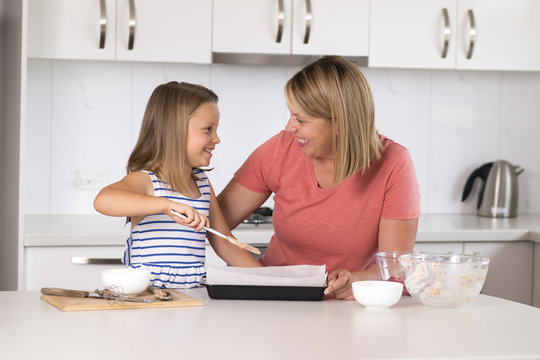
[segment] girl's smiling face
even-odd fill
[[[286,126],[285,130],[295,136],[304,155],[319,159],[333,159],[332,134],[332,126],[329,120],[321,118],[316,118],[305,115],[299,110],[288,104],[290,115],[289,120]]]
[[[189,120],[187,132],[186,151],[187,164],[192,168],[205,167],[209,165],[213,150],[220,140],[217,134],[217,128],[219,124],[219,111],[216,103],[205,103],[195,112]]]

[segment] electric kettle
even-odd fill
[[[462,196],[462,203],[468,197],[472,190],[474,182],[477,177],[482,180],[482,186],[480,190],[477,207],[477,215],[482,216],[496,218],[508,218],[517,216],[518,195],[518,187],[517,176],[525,170],[518,166],[513,165],[507,161],[503,160],[496,160],[498,161],[487,163],[472,172],[466,182]]]

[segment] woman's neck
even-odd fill
[[[317,183],[320,188],[328,188],[334,186],[334,163],[333,159],[321,158],[312,158],[312,162],[315,176]]]

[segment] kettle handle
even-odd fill
[[[485,164],[473,171],[466,181],[462,196],[462,203],[469,196],[473,188],[474,182],[477,177],[482,180],[482,186],[480,190],[477,207],[478,210],[480,207],[482,202],[485,185],[488,175],[493,165],[493,161]]]

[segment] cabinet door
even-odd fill
[[[118,16],[118,34],[116,60],[147,61],[209,63],[211,59],[212,4],[211,0],[118,0],[117,12]]]
[[[32,0],[28,0],[28,56],[32,58],[90,59],[113,60],[115,55],[116,35],[116,13],[115,0]]]
[[[432,252],[444,254],[463,254],[463,243],[459,242],[416,242],[414,247],[414,251],[423,252]]]
[[[294,0],[294,13],[292,40],[292,53],[306,55],[325,55],[368,56],[369,26],[369,0]]]
[[[456,21],[457,4],[455,0],[371,0],[371,11],[369,62],[369,67],[423,68],[446,69],[455,67]],[[446,53],[443,52],[447,43]]]
[[[24,290],[32,291],[39,290],[43,287],[55,287],[91,291],[102,287],[100,270],[114,268],[121,268],[125,266],[119,262],[123,256],[124,246],[96,246],[78,247],[26,247],[24,251]],[[111,259],[116,263],[108,264],[84,264],[83,259],[90,259],[90,262],[104,262]]]
[[[457,45],[457,67],[461,69],[492,70],[516,70],[535,71],[540,69],[540,23],[537,19],[540,15],[540,2],[536,0],[510,1],[504,0],[459,0],[458,10],[459,28],[460,35]],[[470,58],[466,58],[472,43],[474,43]]]
[[[213,17],[213,52],[230,53],[277,54],[290,54],[291,47],[292,0],[214,0]]]
[[[465,253],[486,256],[491,258],[487,277],[482,292],[483,294],[490,295],[526,304],[531,305],[532,291],[532,274],[533,244],[529,242],[480,242],[476,243],[465,243],[464,247]]]

